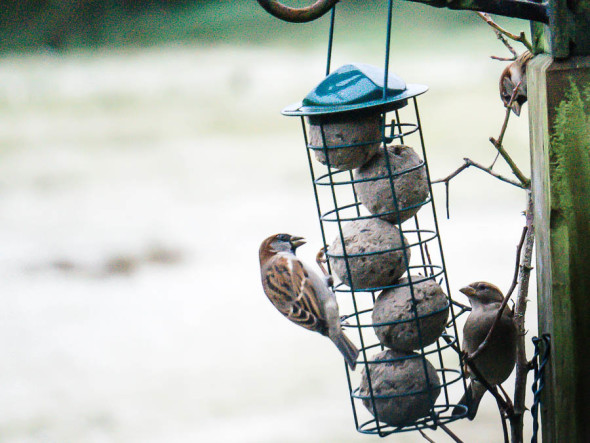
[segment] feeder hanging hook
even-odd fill
[[[267,12],[276,17],[287,22],[298,23],[310,22],[322,16],[336,5],[339,0],[318,0],[310,6],[301,8],[294,8],[286,6],[277,0],[257,0],[258,2]]]

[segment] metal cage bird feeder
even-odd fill
[[[360,345],[359,365],[362,369],[360,388],[357,374],[346,368],[355,424],[359,432],[384,436],[391,433],[430,428],[462,418],[465,414],[451,414],[454,407],[450,387],[457,382],[465,391],[465,380],[461,367],[450,369],[444,360],[457,362],[457,334],[456,319],[465,309],[451,299],[429,176],[417,97],[427,91],[427,86],[406,83],[398,77],[368,65],[352,64],[341,67],[327,77],[301,102],[285,108],[282,114],[301,118],[319,220],[330,273],[335,273],[342,281],[334,287],[346,328],[356,330],[355,339]],[[424,191],[415,199],[417,182],[421,176]],[[361,402],[374,417],[363,418],[364,409],[359,407]],[[419,145],[423,161],[410,147]],[[396,382],[399,388],[388,391],[386,387]],[[405,151],[412,152],[409,162],[404,156]],[[431,207],[431,214],[425,214],[423,207]],[[329,245],[330,235],[337,238]],[[379,200],[385,195],[388,201]]]
[[[459,347],[456,320],[467,309],[452,300],[445,265],[425,150],[417,98],[429,89],[424,85],[406,84],[400,77],[389,73],[389,52],[391,28],[391,4],[390,0],[385,63],[384,69],[364,64],[348,64],[330,73],[335,14],[332,8],[326,77],[300,102],[284,108],[283,115],[300,117],[302,125],[323,243],[329,272],[341,280],[334,288],[343,318],[343,327],[356,332],[348,335],[360,346],[359,371],[353,372],[345,365],[356,430],[362,433],[384,436],[394,433],[437,427],[466,416],[467,410],[456,402],[467,389],[465,375],[459,361]]]

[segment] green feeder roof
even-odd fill
[[[315,115],[330,114],[358,110],[374,107],[381,107],[389,110],[404,107],[407,103],[407,99],[425,93],[428,86],[413,84],[406,84],[401,78],[394,74],[388,73],[386,94],[384,98],[384,70],[370,65],[354,63],[342,66],[330,74],[311,91],[302,101],[284,108],[282,114],[290,116]]]

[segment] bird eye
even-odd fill
[[[280,234],[275,238],[280,241],[289,241],[289,236],[286,234]]]

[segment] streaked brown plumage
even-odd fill
[[[533,57],[532,53],[528,51],[525,51],[514,61],[505,68],[500,77],[499,86],[501,99],[505,106],[508,104],[516,86],[521,82],[511,109],[519,117],[522,106],[527,100],[527,91],[526,68],[528,63]]]
[[[473,361],[474,365],[488,383],[493,386],[503,383],[510,375],[514,367],[516,358],[516,340],[517,332],[512,310],[506,307],[486,347]],[[487,335],[494,322],[504,297],[500,290],[493,284],[485,282],[475,282],[460,290],[467,296],[472,306],[472,310],[466,321],[463,330],[463,350],[469,354],[476,351]],[[468,407],[468,417],[471,421],[475,417],[481,399],[486,391],[484,385],[477,381],[474,374],[469,373],[468,368],[466,371],[472,379],[465,396],[458,402]],[[452,414],[457,414],[463,411],[457,407]]]
[[[358,353],[357,347],[343,334],[336,297],[328,285],[330,276],[322,277],[295,256],[296,249],[305,243],[304,238],[283,234],[276,234],[265,239],[260,246],[259,253],[262,283],[264,291],[271,302],[283,315],[293,322],[309,330],[318,332],[330,338],[341,352],[350,368],[354,370]]]

